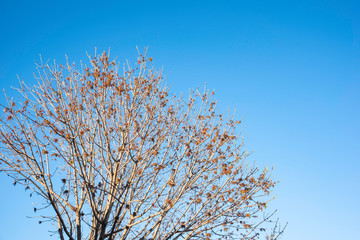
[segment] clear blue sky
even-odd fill
[[[237,116],[244,119],[244,132],[248,149],[255,151],[251,158],[261,166],[274,166],[274,177],[282,181],[275,190],[277,197],[271,205],[277,209],[281,222],[290,222],[283,239],[300,240],[320,240],[359,239],[360,155],[360,2],[341,0],[223,1],[99,1],[12,1],[0,2],[0,89],[5,88],[9,94],[14,93],[9,86],[17,86],[16,73],[28,83],[33,83],[34,61],[39,59],[39,53],[46,59],[54,59],[64,64],[65,54],[72,60],[86,59],[86,52],[93,53],[94,46],[103,51],[111,47],[111,56],[119,56],[119,60],[135,59],[137,55],[136,45],[140,48],[149,47],[148,54],[153,57],[155,66],[162,67],[174,92],[187,92],[189,88],[202,87],[206,81],[208,88],[215,89],[220,109],[237,109]],[[23,188],[13,187],[9,179],[0,175],[0,240],[32,239],[41,240],[49,239],[48,226],[25,217],[32,215],[32,201]]]

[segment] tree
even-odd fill
[[[243,141],[238,131],[239,121],[217,114],[214,108],[216,104],[208,90],[201,92],[197,90],[190,91],[188,99],[170,94],[160,73],[146,66],[152,59],[140,54],[135,68],[123,64],[123,71],[119,71],[119,64],[111,60],[105,51],[100,56],[90,57],[91,66],[76,70],[75,64],[52,66],[42,64],[38,66],[37,85],[30,88],[21,81],[19,90],[23,100],[16,102],[7,97],[8,106],[4,107],[4,115],[0,120],[0,169],[14,179],[14,184],[21,184],[41,198],[53,212],[52,216],[42,217],[57,224],[57,232],[60,239],[100,239],[255,239],[267,231],[260,224],[270,220],[270,216],[260,217],[270,199],[268,195],[275,184],[271,179],[267,169],[262,170],[248,165],[246,159],[248,152],[243,150]],[[279,235],[278,230],[270,233],[269,239],[276,239]]]

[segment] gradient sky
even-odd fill
[[[136,45],[140,48],[149,47],[148,55],[153,57],[155,67],[163,68],[173,92],[187,92],[189,88],[203,87],[206,81],[208,89],[215,89],[219,110],[236,109],[238,118],[244,118],[244,134],[247,149],[255,151],[249,160],[255,160],[258,166],[274,166],[274,179],[281,180],[274,192],[277,197],[270,205],[277,213],[282,223],[290,222],[282,239],[297,240],[334,240],[359,238],[360,158],[360,1],[333,0],[233,1],[112,1],[12,1],[0,2],[0,88],[5,89],[10,97],[16,94],[9,86],[18,86],[17,74],[30,85],[34,84],[33,73],[40,54],[43,59],[56,59],[58,63],[65,63],[65,54],[73,61],[87,60],[86,52],[93,54],[95,46],[100,51],[111,48],[111,55],[121,61],[128,59],[134,61],[137,56]],[[12,181],[4,175],[0,175],[0,240],[42,240],[49,239],[49,225],[37,224],[37,220],[26,218],[34,215],[32,211],[33,200],[22,187],[12,187]],[[4,104],[4,96],[0,100]]]

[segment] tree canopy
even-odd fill
[[[41,198],[53,212],[52,216],[42,217],[56,224],[56,232],[61,240],[140,239],[255,239],[262,237],[275,240],[283,231],[264,227],[271,220],[273,215],[264,215],[264,210],[271,198],[269,194],[275,184],[268,169],[259,169],[250,165],[247,160],[248,153],[243,146],[243,139],[239,130],[240,121],[217,113],[213,93],[208,90],[191,90],[187,97],[177,96],[170,92],[161,73],[150,67],[152,59],[140,54],[134,67],[127,63],[122,65],[104,53],[90,58],[90,65],[78,67],[74,64],[58,65],[39,64],[36,76],[37,84],[29,88],[24,82],[20,83],[21,100],[15,101],[8,97],[8,103],[0,120],[0,169],[14,179],[14,184],[21,184]]]

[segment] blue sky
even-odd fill
[[[96,46],[99,51],[111,49],[111,55],[122,61],[126,58],[134,61],[137,55],[136,45],[140,48],[149,47],[148,54],[154,58],[154,66],[163,68],[173,92],[187,92],[189,88],[203,87],[205,82],[208,88],[215,89],[219,110],[236,109],[238,118],[244,118],[244,133],[247,148],[255,151],[251,157],[260,166],[274,166],[274,177],[281,181],[274,193],[278,197],[271,203],[283,223],[290,222],[282,239],[301,240],[319,240],[355,239],[358,235],[360,208],[358,204],[360,196],[360,93],[360,1],[322,1],[318,0],[306,1],[109,1],[98,2],[84,1],[13,1],[0,2],[0,53],[0,87],[10,95],[16,93],[9,87],[18,85],[17,74],[30,85],[34,84],[33,73],[40,54],[45,59],[55,59],[60,63],[64,63],[66,54],[71,61],[86,60],[86,52],[93,53]],[[35,239],[49,239],[48,224],[37,225],[36,220],[25,218],[32,215],[32,200],[22,188],[13,187],[7,176],[0,175],[0,240]]]

